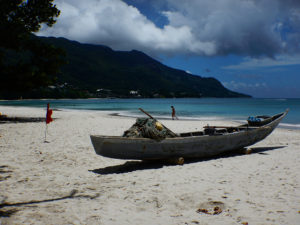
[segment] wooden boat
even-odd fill
[[[220,154],[228,151],[240,149],[254,144],[262,140],[270,134],[289,111],[287,109],[285,112],[272,116],[269,123],[259,126],[252,126],[248,124],[244,124],[236,127],[227,127],[223,126],[217,127],[205,127],[204,131],[184,133],[178,134],[178,137],[164,139],[160,141],[148,138],[132,138],[116,136],[107,136],[91,135],[90,137],[96,153],[102,156],[120,159],[135,159],[139,160],[162,159],[167,159],[183,157],[184,158],[193,158],[208,157]]]

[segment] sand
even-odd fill
[[[93,134],[120,135],[134,123],[135,119],[108,115],[107,112],[62,110],[53,112],[54,121],[48,125],[47,143],[44,142],[45,123],[5,123],[0,125],[0,224],[118,224],[122,225],[167,224],[300,224],[300,131],[277,128],[268,138],[250,147],[252,154],[238,154],[189,162],[182,165],[148,164],[138,161],[110,159],[95,154],[89,135]],[[161,122],[175,132],[199,130],[208,122],[202,121],[182,121],[162,120]],[[0,112],[13,116],[45,116],[45,109],[0,106]],[[233,125],[233,122],[209,121],[209,125]],[[214,215],[214,207],[219,208]]]

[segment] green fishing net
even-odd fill
[[[149,138],[157,140],[162,140],[162,139],[175,137],[178,136],[155,119],[147,118],[137,118],[136,123],[132,125],[129,129],[124,132],[123,137],[138,137]]]

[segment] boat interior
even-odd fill
[[[204,130],[202,131],[193,132],[181,133],[178,135],[181,137],[187,137],[202,136],[207,135],[211,136],[214,135],[214,136],[218,135],[222,135],[230,133],[239,132],[248,130],[252,129],[256,129],[262,126],[266,125],[266,123],[256,124],[254,126],[248,123],[242,125],[234,127],[232,126],[204,126]],[[268,124],[269,123],[275,120],[284,114],[282,113],[281,113],[274,116],[257,116],[257,117],[270,119],[268,120]]]
[[[224,127],[220,128],[216,127],[208,127],[207,125],[203,131],[192,132],[182,133],[178,134],[181,136],[179,137],[199,136],[202,136],[207,135],[211,136],[214,135],[214,136],[218,135],[222,135],[230,133],[242,131],[242,130],[253,129],[253,128],[249,126],[247,127],[246,128],[243,124],[243,127]]]

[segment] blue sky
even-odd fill
[[[63,37],[83,43],[101,44],[109,46],[113,49],[128,51],[134,49],[142,51],[154,58],[169,66],[187,71],[189,73],[205,77],[216,77],[226,88],[258,97],[289,98],[300,98],[300,0],[155,0],[55,0],[54,2],[62,12],[56,23],[52,28],[43,27],[37,35]]]

